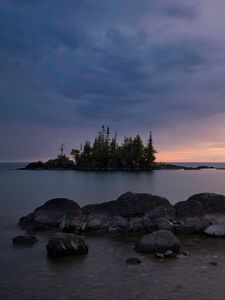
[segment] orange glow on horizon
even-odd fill
[[[158,162],[225,162],[225,147],[213,147],[209,148],[197,147],[190,149],[186,150],[178,149],[169,149],[168,151],[164,150],[157,153],[156,157]]]

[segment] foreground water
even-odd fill
[[[21,232],[16,224],[19,217],[29,212],[49,199],[55,197],[67,197],[75,200],[82,206],[88,203],[100,202],[115,199],[121,194],[128,191],[152,193],[167,197],[173,203],[184,200],[192,194],[202,192],[213,192],[225,194],[225,170],[171,171],[161,171],[135,173],[121,172],[105,173],[66,171],[27,171],[9,170],[9,165],[0,165],[0,269],[0,299],[91,299],[191,299],[225,299],[225,240],[205,237],[180,237],[189,253],[186,258],[180,259],[157,260],[150,255],[140,255],[133,252],[133,246],[139,235],[101,234],[93,234],[86,236],[90,247],[89,253],[86,257],[65,259],[57,262],[47,259],[45,246],[49,237],[45,235],[39,236],[40,240],[37,245],[27,248],[12,246],[11,238]],[[126,259],[133,256],[138,257],[143,261],[139,266],[129,266],[125,264]],[[198,238],[200,242],[193,247],[187,244],[188,240]],[[219,265],[211,265],[212,261]],[[10,165],[11,169],[16,165]]]

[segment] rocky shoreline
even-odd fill
[[[52,159],[45,162],[40,161],[34,162],[32,162],[28,164],[23,168],[19,169],[22,170],[61,170],[94,171],[142,171],[163,170],[194,170],[211,169],[215,169],[214,167],[210,166],[201,165],[196,167],[189,167],[171,164],[165,163],[156,163],[150,168],[133,168],[135,169],[127,168],[85,168],[77,167],[72,160],[69,160],[62,163],[57,159]]]
[[[47,245],[47,250],[50,257],[59,257],[67,255],[79,255],[88,253],[88,246],[81,234],[85,235],[89,232],[106,232],[135,233],[139,233],[143,236],[134,246],[135,251],[143,253],[153,253],[158,257],[177,257],[184,254],[182,251],[182,245],[177,237],[181,233],[186,233],[191,234],[198,233],[211,236],[225,237],[225,196],[217,194],[207,193],[196,194],[184,201],[179,202],[173,206],[169,202],[166,198],[154,195],[127,192],[115,200],[98,204],[93,204],[87,205],[81,208],[75,201],[64,198],[59,198],[51,199],[28,215],[23,217],[19,221],[19,225],[27,234],[13,238],[13,244],[22,244],[29,245],[38,242],[34,235],[40,232],[48,232],[53,229],[57,233],[52,236]],[[131,259],[131,263],[135,261]]]

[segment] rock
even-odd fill
[[[189,252],[185,250],[184,250],[180,253],[184,256],[188,256]]]
[[[83,237],[81,236],[70,233],[56,233],[49,241],[46,247],[47,247],[48,255],[51,257],[55,258],[65,256],[74,256],[88,253],[88,246]]]
[[[126,261],[127,264],[132,265],[136,265],[141,263],[140,259],[139,259],[135,257],[130,257],[132,258],[128,258]]]
[[[225,215],[225,196],[217,194],[209,193],[202,193],[191,196],[188,200],[178,203],[174,206],[176,210],[177,220],[178,222],[177,229],[181,231],[198,232],[202,232],[219,218]]]
[[[166,258],[175,256],[175,253],[171,250],[166,250],[164,253],[164,255]]]
[[[44,163],[40,161],[36,161],[38,162],[34,162],[30,163],[27,165],[26,166],[24,169],[31,170],[35,170],[33,169],[38,170],[42,170],[44,167]]]
[[[133,217],[135,218],[131,218],[128,222],[129,222],[129,227],[128,231],[131,232],[139,232],[145,230],[144,219],[143,217]]]
[[[68,158],[68,157],[64,155],[61,155],[57,157],[58,158],[48,160],[47,162],[43,162],[39,161],[37,162],[32,162],[25,166],[26,167],[21,169],[30,170],[71,170],[75,169],[75,165],[73,161]]]
[[[165,230],[159,230],[157,231],[156,231],[146,235],[140,240],[136,243],[134,250],[138,252],[152,253],[156,253],[158,252],[163,253],[168,250],[170,250],[176,253],[179,251],[180,247],[180,242],[172,232]]]
[[[219,218],[213,222],[215,222],[215,223],[211,225],[210,225],[204,229],[204,233],[208,234],[208,235],[220,237],[225,237],[225,219],[223,218],[219,219]]]
[[[158,258],[164,258],[164,253],[161,253],[157,252],[156,254],[155,252],[155,257]]]
[[[91,215],[97,214],[111,216],[121,216],[127,218],[131,218],[139,216],[139,217],[144,215],[155,208],[164,204],[169,204],[169,201],[165,198],[158,196],[147,194],[142,194],[127,192],[119,197],[117,200],[106,202],[99,204],[94,204],[83,207],[83,211],[87,214],[93,214]]]
[[[59,227],[63,230],[69,231],[73,231],[80,230],[83,224],[82,211],[78,204],[71,200],[64,198],[56,198],[48,201],[45,204],[34,210],[34,212],[25,217],[22,217],[19,222],[19,226],[20,226],[24,229],[28,229],[32,228],[35,230],[43,230],[55,228]]]
[[[38,240],[38,238],[34,235],[19,235],[21,236],[17,236],[12,239],[13,244],[16,245],[31,245],[35,244]]]
[[[219,264],[217,262],[211,261],[208,263],[213,266],[217,266]]]
[[[174,209],[167,199],[161,197],[148,194],[137,194],[129,192],[119,197],[117,200],[106,202],[99,204],[88,205],[82,208],[83,212],[87,217],[86,221],[88,230],[125,231],[130,231],[134,232],[138,231],[142,231],[146,229],[144,218],[146,214],[156,210],[158,211],[152,214],[152,218],[157,218],[154,216],[166,216],[167,213],[170,214],[169,210],[173,210],[173,215],[175,215],[175,211]],[[164,206],[164,208],[160,210],[160,206]],[[170,216],[167,217],[170,219]],[[158,227],[160,228],[160,224]]]
[[[176,217],[176,212],[173,206],[169,204],[164,204],[164,205],[156,207],[156,208],[149,212],[144,216],[144,224],[147,231],[152,232],[158,230],[163,229],[171,231],[174,231],[175,227],[174,224]]]

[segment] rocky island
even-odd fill
[[[119,144],[117,141],[117,133],[115,133],[113,137],[110,137],[110,131],[109,127],[105,128],[103,125],[97,136],[92,143],[89,141],[85,141],[84,145],[80,145],[80,149],[73,148],[70,153],[73,158],[72,160],[64,153],[64,144],[61,145],[60,152],[57,157],[46,162],[39,161],[30,163],[22,169],[29,170],[74,170],[97,171],[141,171],[164,170],[196,170],[212,168],[207,166],[189,167],[165,163],[156,162],[156,154],[157,152],[153,144],[153,140],[151,131],[146,145],[144,143],[139,134],[134,137],[124,137],[123,143]]]

